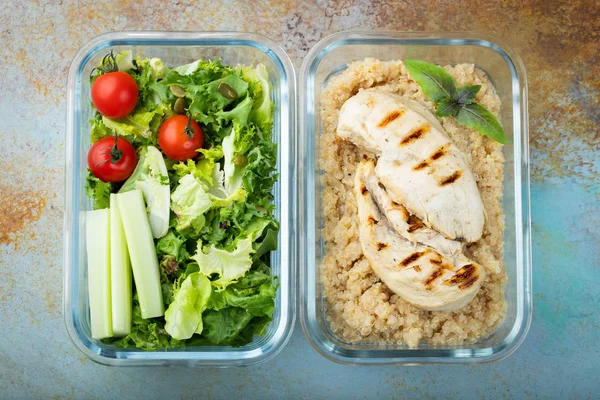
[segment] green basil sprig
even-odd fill
[[[458,122],[466,126],[474,129],[496,141],[503,144],[507,143],[506,135],[497,118],[485,107],[473,101],[480,89],[481,85],[468,85],[458,88],[453,77],[441,67],[419,60],[405,60],[404,63],[412,77],[419,85],[427,97],[436,104],[436,115],[443,117],[455,116]]]

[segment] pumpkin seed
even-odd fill
[[[221,95],[226,98],[230,100],[235,100],[238,96],[238,95],[234,88],[232,87],[228,84],[224,82],[221,82],[218,87],[218,90]]]
[[[182,98],[178,98],[175,103],[174,106],[174,112],[177,114],[184,114],[186,113],[185,106],[185,100]]]
[[[173,94],[174,95],[179,98],[181,98],[185,97],[185,90],[179,86],[175,85],[171,85],[173,86],[170,86],[170,89]]]

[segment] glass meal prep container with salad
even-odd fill
[[[527,92],[524,66],[516,53],[493,38],[477,34],[457,33],[341,32],[323,39],[308,52],[299,75],[299,179],[302,184],[298,198],[300,301],[301,324],[308,339],[317,351],[333,361],[350,365],[476,363],[496,361],[512,353],[524,339],[532,319]]]
[[[67,120],[64,311],[67,330],[77,347],[93,360],[108,365],[152,365],[231,366],[251,364],[271,358],[287,343],[294,325],[296,252],[295,239],[295,75],[289,58],[276,44],[261,36],[249,33],[215,33],[124,32],[104,34],[84,46],[74,58],[68,77]]]

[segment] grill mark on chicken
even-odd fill
[[[434,264],[440,265],[442,262],[442,260],[440,259],[431,259],[430,262]]]
[[[441,267],[442,269],[446,269],[452,271],[454,271],[454,267],[450,264],[442,264]]]
[[[415,141],[423,137],[430,130],[431,126],[430,124],[426,124],[418,128],[413,131],[400,142],[400,146],[403,146]]]
[[[440,267],[439,269],[437,269],[426,279],[424,283],[427,290],[430,290],[433,283],[436,280],[443,275],[443,271]]]
[[[413,265],[413,269],[417,272],[421,272],[421,269],[419,265],[415,265],[414,267]]]
[[[372,226],[378,223],[379,221],[374,218],[373,216],[369,216],[367,219],[368,224]]]
[[[378,242],[376,243],[377,251],[380,251],[388,247],[389,245],[389,244],[381,242]]]
[[[380,121],[377,127],[382,128],[386,127],[388,125],[403,115],[403,111],[399,110],[395,110],[390,113],[384,117],[384,119]]]
[[[417,171],[425,168],[429,166],[429,162],[428,161],[424,161],[419,164],[413,167],[413,170]]]
[[[436,160],[442,157],[446,154],[446,145],[444,145],[437,150],[426,160],[425,160],[413,167],[413,170],[417,171],[428,167]]]
[[[446,147],[445,145],[440,148],[433,154],[430,156],[430,160],[434,161],[440,158],[446,154]]]
[[[409,215],[406,221],[409,225],[408,229],[407,227],[407,232],[411,233],[423,227],[423,223],[416,217],[413,215]]]
[[[462,176],[462,172],[460,171],[456,171],[451,175],[444,178],[439,182],[439,186],[443,186],[448,185],[453,183],[457,180]]]
[[[444,284],[454,285],[458,285],[459,289],[466,289],[473,285],[477,281],[479,277],[476,271],[475,265],[471,264],[466,264],[458,270],[456,274],[446,281],[445,280]]]
[[[365,196],[369,194],[369,192],[366,187],[367,186],[361,185],[361,188],[360,189],[363,196]]]
[[[405,267],[419,259],[424,253],[425,252],[414,252],[414,253],[407,257],[403,260],[400,263],[401,266]]]

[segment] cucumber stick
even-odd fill
[[[109,209],[100,209],[102,210],[88,211],[86,215],[86,241],[88,264],[88,289],[90,309],[90,321],[92,336],[95,339],[101,339],[113,336],[111,304],[110,235],[110,213]]]
[[[158,261],[152,234],[141,191],[136,189],[128,192],[118,193],[116,197],[131,261],[132,270],[143,319],[158,317],[164,315],[164,307],[161,288]]]
[[[116,194],[110,194],[110,229],[111,291],[112,313],[112,327],[114,336],[125,336],[131,333],[132,315],[132,293],[131,268],[125,236],[117,202]]]

